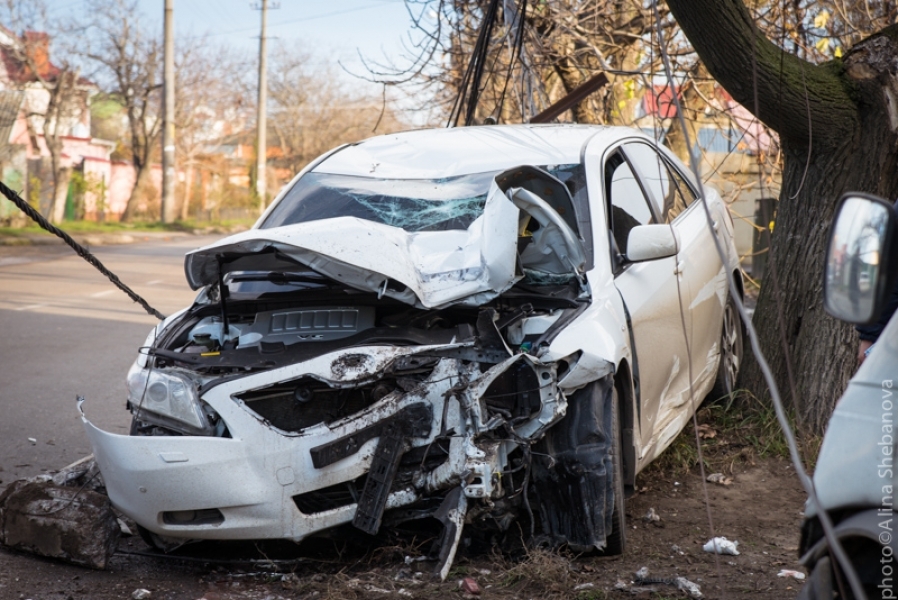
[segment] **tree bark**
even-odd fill
[[[791,398],[799,420],[806,431],[822,433],[835,404],[856,366],[857,335],[851,327],[828,316],[822,308],[823,263],[830,225],[838,199],[846,191],[863,191],[894,199],[898,193],[898,79],[889,69],[898,56],[898,26],[892,26],[854,46],[842,60],[815,66],[779,49],[759,32],[742,0],[668,0],[669,8],[713,77],[738,101],[779,134],[785,161],[782,189],[771,244],[769,266],[753,320],[764,351],[784,398]],[[749,357],[742,372],[741,384],[759,398],[770,397],[757,363]]]

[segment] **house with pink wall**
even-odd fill
[[[52,83],[61,71],[49,59],[49,37],[42,32],[26,32],[19,36],[0,25],[0,178],[46,215],[53,199],[53,177],[50,153],[44,133],[44,117],[50,94],[41,80]],[[129,163],[110,159],[116,142],[91,137],[90,100],[98,90],[97,85],[81,77],[76,86],[79,96],[74,107],[61,123],[65,133],[62,137],[62,164],[83,176],[86,185],[83,210],[86,219],[118,220],[125,209],[136,179],[134,166]],[[18,209],[4,199],[0,199],[0,222],[18,214]],[[22,61],[23,52],[30,52],[30,63]]]

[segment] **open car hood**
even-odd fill
[[[188,253],[185,260],[186,277],[193,290],[214,283],[225,273],[241,271],[291,271],[301,264],[336,281],[357,289],[374,292],[417,306],[430,309],[456,304],[480,305],[506,291],[524,276],[518,257],[518,238],[523,224],[531,218],[539,222],[544,233],[536,242],[543,248],[531,248],[527,253],[539,258],[523,268],[553,275],[582,274],[585,263],[579,240],[560,216],[534,194],[518,188],[503,190],[493,181],[482,214],[465,230],[429,232],[408,232],[399,228],[354,217],[340,217],[267,229],[252,229]]]

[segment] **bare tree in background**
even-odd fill
[[[194,174],[199,158],[211,149],[222,136],[233,132],[232,128],[238,127],[245,122],[251,110],[251,104],[244,99],[252,96],[245,74],[251,72],[251,62],[230,51],[227,47],[211,44],[203,37],[190,43],[182,43],[176,59],[176,73],[177,77],[175,118],[176,140],[179,166],[185,173],[184,191],[180,205],[180,219],[185,220],[189,217],[194,183]]]
[[[25,101],[26,124],[32,145],[40,152],[39,136],[43,135],[50,156],[53,182],[53,194],[47,217],[53,224],[63,221],[68,190],[73,168],[63,158],[63,137],[72,134],[72,130],[87,110],[87,96],[91,86],[79,76],[79,70],[63,55],[50,57],[51,36],[64,33],[64,27],[48,20],[44,2],[24,3],[6,0],[0,19],[19,36],[12,45],[3,49],[13,60],[11,76],[13,84],[26,92]]]
[[[143,25],[137,3],[131,0],[90,0],[85,12],[89,17],[82,39],[81,53],[97,70],[98,76],[107,80],[106,91],[124,107],[129,125],[130,156],[136,171],[136,180],[122,218],[123,222],[134,218],[140,201],[154,194],[150,166],[153,155],[157,153],[161,130],[162,49],[160,36],[148,31]]]
[[[572,116],[576,123],[606,123],[620,120],[622,114],[620,104],[611,101],[614,96],[633,96],[632,84],[626,84],[634,75],[651,71],[650,63],[657,61],[647,47],[650,42],[651,12],[640,0],[616,0],[529,2],[505,0],[499,3],[497,22],[489,42],[476,121],[481,122],[490,116],[498,122],[523,122],[600,71],[608,73],[611,86],[573,107]],[[417,34],[407,45],[404,66],[384,65],[369,60],[368,67],[372,79],[390,84],[412,84],[436,98],[447,114],[461,87],[463,76],[490,5],[490,0],[429,0],[424,2],[407,1]]]
[[[278,45],[272,54],[268,80],[270,109],[269,129],[274,133],[274,137],[284,156],[276,161],[296,172],[317,156],[342,143],[353,142],[376,134],[399,130],[405,126],[380,96],[348,91],[338,75],[327,66],[315,65],[316,59],[300,45],[289,46]]]

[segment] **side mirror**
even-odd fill
[[[874,196],[857,193],[844,195],[836,213],[827,249],[824,284],[824,308],[833,316],[849,323],[862,324],[875,321],[879,316],[892,291],[894,263],[892,247],[896,222],[896,213],[890,202]]]
[[[650,224],[633,227],[628,234],[626,259],[631,262],[638,262],[658,259],[676,255],[678,248],[677,241],[671,226],[664,224]]]

